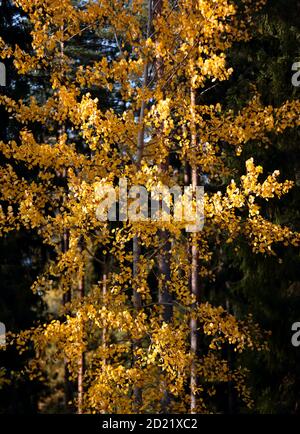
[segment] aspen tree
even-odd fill
[[[118,179],[125,178],[129,187],[143,185],[148,191],[162,183],[172,186],[181,182],[186,165],[192,167],[192,186],[197,186],[197,170],[211,182],[227,179],[230,174],[224,156],[228,145],[238,154],[253,139],[267,142],[269,132],[279,133],[299,125],[300,102],[288,101],[279,107],[264,107],[257,94],[238,114],[224,110],[221,104],[199,104],[196,96],[208,91],[213,83],[228,80],[233,71],[226,61],[226,52],[236,41],[249,40],[254,22],[253,14],[263,6],[263,1],[159,1],[159,14],[152,16],[151,2],[136,0],[129,3],[117,0],[92,1],[80,6],[68,0],[46,1],[17,0],[15,4],[27,13],[33,43],[26,50],[0,41],[1,58],[11,57],[19,74],[46,74],[53,89],[45,101],[26,97],[17,102],[6,95],[0,95],[0,102],[19,124],[19,134],[7,143],[0,142],[0,150],[6,163],[1,167],[1,234],[22,229],[35,231],[42,241],[53,249],[53,257],[32,287],[40,295],[54,289],[63,293],[80,291],[80,297],[72,297],[63,315],[13,337],[10,342],[22,351],[33,345],[36,355],[28,368],[29,375],[41,377],[46,363],[54,362],[46,351],[50,344],[55,350],[55,358],[67,360],[70,376],[78,385],[78,411],[99,413],[168,412],[210,412],[206,396],[216,392],[216,384],[232,382],[239,396],[248,406],[252,405],[244,367],[232,371],[221,352],[228,343],[237,352],[266,350],[268,335],[262,332],[252,317],[236,318],[221,306],[214,306],[201,299],[199,280],[212,279],[211,258],[220,242],[239,243],[241,239],[252,247],[254,253],[275,254],[275,244],[299,244],[299,233],[266,219],[261,204],[266,200],[280,198],[292,188],[292,182],[279,180],[278,170],[263,177],[263,168],[252,158],[245,160],[245,173],[241,178],[232,173],[232,180],[223,191],[207,192],[204,197],[205,223],[203,230],[186,235],[187,220],[110,221],[98,219],[99,193],[109,186],[115,191]],[[88,28],[90,32],[110,31],[118,48],[117,56],[104,55],[84,66],[67,54],[70,41],[81,37]],[[67,125],[59,140],[38,140],[33,127],[37,124],[45,132],[58,132],[62,125]],[[103,108],[93,93],[95,89],[103,91],[121,104]],[[94,278],[90,285],[83,285],[83,278],[87,279],[87,262],[90,257],[101,279]],[[178,174],[168,168],[173,154],[178,158]],[[99,256],[106,258],[107,269],[98,266]],[[69,241],[62,252],[61,240],[67,232]],[[60,63],[60,44],[64,43],[64,64]],[[19,176],[18,165],[26,168],[28,176]],[[58,174],[63,172],[66,186],[60,184]],[[198,335],[206,342],[200,353]],[[130,197],[129,206],[138,198]],[[168,287],[162,287],[168,278]]]

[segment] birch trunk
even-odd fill
[[[196,318],[194,317],[192,312],[190,323],[190,339],[191,353],[193,358],[191,366],[190,383],[190,412],[194,415],[197,411],[197,394],[196,390],[198,385],[196,362],[199,349],[199,343],[198,326]],[[198,249],[196,235],[192,233],[191,238],[191,293],[194,297],[196,301],[192,307],[196,307],[197,303],[199,302],[200,296],[198,277]],[[196,126],[195,119],[195,108],[196,104],[195,91],[192,87],[191,90],[191,145],[194,150],[197,144]],[[192,167],[191,175],[193,191],[195,191],[198,183],[198,175],[196,167]]]

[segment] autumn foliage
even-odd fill
[[[46,301],[55,299],[55,310],[50,307],[47,321],[17,335],[10,335],[10,345],[16,345],[21,352],[34,347],[35,356],[23,374],[47,382],[48,374],[63,365],[66,373],[65,382],[76,386],[76,390],[66,394],[66,400],[76,403],[78,412],[111,413],[210,412],[210,397],[218,393],[218,384],[231,382],[245,405],[251,407],[252,399],[247,384],[247,366],[230,364],[224,350],[229,346],[238,354],[249,351],[267,351],[269,334],[258,326],[251,315],[242,318],[227,311],[225,306],[214,306],[204,298],[203,288],[206,281],[214,282],[213,260],[226,244],[233,244],[237,252],[241,243],[249,243],[254,254],[276,255],[276,246],[299,245],[300,235],[291,229],[268,220],[264,214],[264,202],[282,197],[293,188],[293,182],[280,179],[280,172],[264,173],[259,161],[244,157],[243,148],[254,139],[267,146],[270,132],[277,135],[300,124],[300,101],[287,101],[281,107],[264,106],[255,88],[249,103],[238,113],[224,109],[221,100],[213,104],[205,102],[206,93],[219,82],[229,80],[233,71],[227,60],[227,52],[236,42],[250,40],[255,21],[255,15],[264,5],[264,1],[244,0],[121,1],[115,0],[76,2],[69,0],[15,0],[15,4],[28,15],[31,46],[12,46],[0,39],[0,52],[2,59],[12,60],[15,70],[37,82],[36,92],[29,92],[21,101],[1,94],[0,102],[18,125],[18,133],[7,142],[0,142],[2,156],[0,226],[1,235],[21,230],[34,231],[52,252],[42,273],[31,288]],[[117,187],[119,178],[127,178],[128,186],[143,185],[150,191],[154,185],[205,185],[205,222],[202,231],[187,233],[184,221],[101,222],[97,218],[95,188],[105,182]],[[88,62],[79,62],[72,50],[73,41],[83,41],[87,31],[114,45],[116,54],[112,55],[101,52]],[[240,158],[245,174],[240,178],[230,165],[230,155]],[[100,90],[104,101],[94,95]]]

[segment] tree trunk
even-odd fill
[[[139,119],[139,127],[137,141],[137,157],[136,166],[138,172],[141,167],[141,162],[143,157],[145,136],[144,121],[146,102],[144,99],[141,104]],[[140,241],[138,235],[134,235],[133,240],[133,277],[134,279],[138,277],[139,260],[141,252]],[[133,303],[137,314],[142,307],[142,300],[140,294],[134,286],[133,291]],[[137,409],[141,406],[142,402],[142,392],[139,387],[135,387],[133,392],[134,396],[135,408]],[[149,38],[152,24],[152,0],[148,0],[148,11],[147,34]],[[145,90],[148,85],[149,63],[150,62],[146,61],[145,62],[142,85]],[[133,351],[139,346],[139,342],[134,341],[133,344]]]
[[[138,274],[139,261],[140,255],[140,244],[139,239],[136,234],[133,239],[133,278],[137,278]],[[142,392],[141,388],[135,386],[133,391],[135,411],[138,411],[142,403]],[[133,302],[137,314],[141,310],[142,304],[142,300],[140,294],[134,286],[133,291]],[[133,343],[133,351],[140,346],[140,342],[135,340]],[[135,362],[135,356],[134,359]]]
[[[64,393],[65,407],[67,410],[67,412],[73,412],[73,408],[72,404],[70,404],[73,400],[73,385],[69,378],[70,377],[70,373],[67,365],[67,361],[65,359],[64,364]],[[68,312],[68,306],[71,301],[71,288],[63,293],[63,302],[65,316]],[[66,229],[63,234],[62,241],[62,252],[65,253],[69,250],[69,231]]]
[[[198,383],[196,361],[199,349],[199,338],[197,321],[192,312],[190,323],[190,336],[191,354],[193,358],[191,366],[190,389],[191,389],[190,404],[190,410],[193,415],[197,412],[197,391]],[[191,293],[194,297],[196,301],[193,305],[194,309],[198,303],[200,298],[200,294],[198,278],[198,250],[196,234],[191,234],[191,284]],[[191,145],[195,150],[197,143],[195,116],[195,90],[191,87]],[[195,193],[198,182],[198,177],[197,168],[193,166],[191,175],[193,192]]]
[[[103,267],[103,271],[102,288],[103,301],[104,305],[106,304],[106,300],[107,288],[107,266],[106,261]],[[107,343],[107,328],[105,327],[103,327],[102,332],[102,346],[105,352],[106,349]],[[103,368],[106,364],[106,358],[105,356],[102,358]]]
[[[83,406],[84,384],[84,352],[81,352],[81,353],[78,360],[77,387],[77,395],[78,393],[77,400],[78,400],[77,405],[77,413],[82,415],[83,411]],[[84,281],[84,275],[83,275],[79,277],[78,288],[78,295],[80,300],[82,301],[84,297],[85,288]]]

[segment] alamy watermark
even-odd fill
[[[300,345],[300,322],[296,322],[292,324],[291,330],[296,333],[292,334],[291,342],[294,347],[299,347]]]
[[[0,322],[0,346],[5,346],[6,342],[6,328],[4,323]]]
[[[95,190],[95,196],[97,203],[96,215],[99,221],[118,221],[141,222],[150,221],[171,222],[171,220],[178,222],[183,222],[187,232],[197,232],[203,229],[204,222],[204,186],[185,186],[182,191],[181,187],[177,185],[170,187],[162,184],[158,184],[151,187],[150,191],[143,186],[139,185],[131,186],[128,190],[128,183],[126,178],[121,178],[117,187],[104,181],[97,183]]]
[[[292,85],[295,87],[300,87],[300,62],[294,62],[292,66],[292,71],[296,71],[295,72],[292,77]]]
[[[0,62],[0,86],[6,86],[6,68],[4,63]]]

